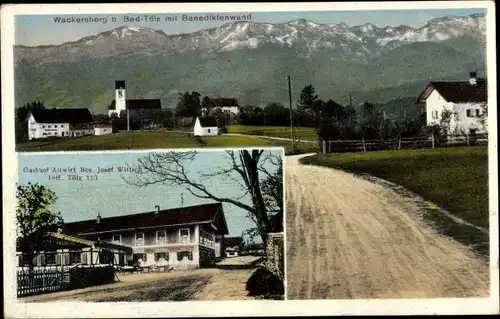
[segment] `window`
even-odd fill
[[[76,134],[74,135],[79,136],[80,134],[80,132],[76,132]]]
[[[207,132],[210,133],[210,129],[207,129]]]
[[[146,262],[147,260],[147,255],[144,253],[135,253],[137,254],[133,254],[133,258],[134,264],[139,263],[139,261]]]
[[[155,262],[161,261],[159,260],[162,259],[166,261],[169,261],[169,256],[168,252],[158,252],[160,253],[156,253],[154,254]]]
[[[189,260],[193,260],[193,256],[192,252],[186,251],[180,251],[182,252],[177,252],[177,260],[180,261],[186,258]]]
[[[123,96],[122,90],[118,90],[118,97],[120,98],[124,97]]]
[[[467,109],[466,112],[466,116],[468,117],[472,117],[472,110],[471,109]]]
[[[179,243],[188,243],[190,242],[189,238],[190,236],[190,232],[189,228],[182,228],[184,229],[179,229]]]
[[[45,125],[42,125],[42,128],[45,128]]]
[[[79,252],[70,252],[70,263],[73,264],[80,264],[81,262],[81,253]]]
[[[48,128],[51,128],[51,125],[48,125]]]
[[[63,126],[65,125],[60,125],[61,128],[65,127]]]
[[[56,254],[54,253],[46,253],[45,256],[45,264],[48,265],[55,265],[56,263]]]
[[[432,118],[434,119],[438,119],[438,112],[439,111],[435,110],[433,111],[432,112]]]
[[[135,246],[144,246],[144,233],[142,232],[137,232],[135,236]]]
[[[165,230],[161,230],[156,232],[156,243],[159,244],[166,244],[167,240],[166,236],[166,232]]]
[[[121,234],[114,234],[112,240],[112,242],[120,244],[121,242]]]
[[[478,117],[480,116],[480,111],[481,110],[477,109],[475,111],[475,116]]]

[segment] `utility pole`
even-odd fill
[[[352,107],[352,98],[350,93],[349,95],[349,105],[351,109]]]
[[[289,99],[289,103],[290,121],[290,131],[292,142],[292,149],[295,150],[295,139],[293,129],[293,122],[292,105],[291,86],[291,80],[290,76],[287,76],[288,83]]]
[[[130,114],[128,104],[126,101],[127,118],[127,131],[130,131]]]

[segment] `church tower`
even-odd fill
[[[126,98],[125,85],[125,81],[116,81],[115,84],[115,111],[119,117],[122,111],[126,111]]]

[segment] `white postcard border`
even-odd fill
[[[303,300],[281,301],[155,302],[153,307],[148,303],[83,303],[63,302],[30,304],[17,301],[14,276],[15,270],[15,258],[7,258],[12,255],[15,235],[15,221],[9,213],[4,214],[4,292],[5,316],[10,317],[60,318],[99,317],[162,317],[221,316],[365,314],[464,314],[499,313],[498,238],[498,181],[497,134],[491,134],[489,140],[490,248],[490,298],[446,299],[351,300]],[[254,3],[200,4],[137,4],[33,5],[2,5],[1,25],[2,51],[2,92],[3,192],[3,212],[15,212],[15,184],[17,180],[17,158],[13,139],[14,127],[14,89],[13,50],[5,50],[14,44],[14,15],[69,13],[73,14],[110,13],[118,14],[122,13],[181,12],[224,12],[358,10],[476,8],[487,8],[487,65],[489,112],[489,128],[495,133],[497,127],[496,92],[496,50],[495,5],[493,1],[446,1],[418,2],[392,2],[296,3],[270,3],[258,4]]]

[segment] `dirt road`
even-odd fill
[[[120,282],[69,291],[64,291],[22,298],[19,300],[26,302],[77,301],[98,302],[111,302],[126,301],[130,302],[151,301],[175,301],[198,300],[246,300],[255,298],[246,296],[245,284],[253,271],[252,269],[238,270],[198,269],[187,271],[177,271],[166,273],[152,273],[129,275],[119,275]]]
[[[489,271],[487,263],[476,258],[470,249],[454,240],[439,234],[423,220],[415,203],[402,197],[389,188],[338,170],[298,164],[298,159],[304,155],[286,158],[286,183],[287,281],[288,299],[349,299],[372,298],[417,298],[489,296]]]

